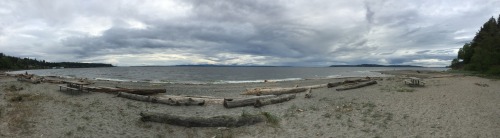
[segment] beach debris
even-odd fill
[[[148,95],[160,93],[166,93],[166,89],[138,89],[120,88],[106,87],[100,86],[102,87],[87,87],[88,90],[95,92],[115,93],[122,92],[123,92],[135,94],[144,95]]]
[[[196,99],[190,98],[183,98],[179,99],[171,98],[155,98],[153,102],[165,104],[169,105],[178,106],[184,105],[187,106],[195,105],[202,106],[205,104],[205,100]]]
[[[309,89],[306,91],[305,98],[312,98],[312,91],[313,90]]]
[[[284,94],[297,93],[304,92],[309,88],[303,87],[296,87],[298,88],[292,87],[294,88],[267,88],[269,89],[263,88],[258,88],[252,89],[249,91],[245,91],[247,92],[242,93],[242,95],[279,95]]]
[[[254,103],[254,107],[261,107],[267,105],[279,103],[285,102],[295,98],[297,96],[294,94],[291,94],[287,95],[281,95],[277,97],[272,98],[260,99],[256,100],[255,105]]]
[[[312,89],[323,88],[328,86],[328,84],[320,84],[318,85],[314,85],[297,87],[299,86],[297,84],[295,87],[287,88],[259,88],[247,89],[244,93],[243,91],[242,95],[276,95],[287,94],[304,92],[308,89]]]
[[[166,98],[150,96],[140,95],[122,92],[119,92],[117,96],[120,97],[121,97],[134,100],[147,102],[158,103],[176,106],[186,105],[184,106],[196,105],[201,106],[205,104],[205,100],[195,99],[187,97],[185,98]]]
[[[276,95],[266,95],[262,96],[256,96],[247,98],[231,99],[224,99],[223,105],[227,108],[233,108],[237,107],[250,106],[255,105],[256,101],[260,99],[273,98],[278,96]]]
[[[331,88],[347,84],[355,84],[361,82],[366,82],[371,80],[371,78],[369,77],[364,78],[366,79],[361,79],[349,80],[345,80],[341,82],[328,83],[327,86],[329,88]]]
[[[189,117],[183,116],[173,115],[166,113],[161,113],[155,112],[145,111],[140,113],[141,119],[143,121],[148,121],[155,122],[188,127],[237,127],[255,124],[266,121],[266,117],[264,115],[260,114],[253,115],[249,114],[243,114],[239,116],[228,116],[226,115],[210,117]]]
[[[489,87],[489,85],[484,83],[474,83],[475,85],[483,87]]]
[[[298,109],[295,111],[299,112],[303,112],[305,110],[301,109]]]
[[[347,87],[335,89],[338,91],[341,91],[346,90],[359,88],[372,85],[377,84],[377,82],[375,81],[368,81],[370,82],[365,82],[357,84],[352,85]]]

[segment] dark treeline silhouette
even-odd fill
[[[467,43],[461,48],[459,50],[457,58],[453,59],[451,66],[454,69],[460,69],[472,71],[479,71],[484,73],[493,74],[500,74],[500,23],[498,22],[500,19],[500,15],[498,20],[492,17],[484,24],[476,34],[476,35],[471,42]]]
[[[55,67],[74,68],[78,68],[99,67],[112,67],[114,66],[110,64],[98,63],[88,63],[68,62],[46,62],[45,60],[41,60],[26,58],[22,58],[4,55],[3,53],[0,53],[0,69],[43,69]]]

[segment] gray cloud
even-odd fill
[[[124,1],[118,0],[106,1],[106,5],[100,1],[39,1],[33,2],[7,1],[0,3],[0,14],[2,26],[0,30],[0,47],[4,53],[16,56],[31,57],[53,61],[107,62],[119,65],[140,65],[147,64],[162,65],[207,63],[212,64],[284,65],[311,66],[325,66],[333,64],[358,64],[365,63],[388,64],[415,64],[429,66],[444,66],[456,56],[456,52],[465,42],[470,41],[477,30],[488,18],[499,14],[500,10],[492,5],[500,5],[496,0],[470,1],[447,1],[437,2],[425,0],[403,2],[394,0],[376,1],[260,1],[232,1],[226,0],[204,1],[200,0],[178,1]]]

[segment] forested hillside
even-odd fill
[[[77,68],[98,67],[112,67],[114,66],[110,64],[98,63],[88,63],[68,62],[47,62],[44,60],[31,59],[27,58],[22,58],[4,55],[3,53],[0,53],[0,69],[42,69],[56,67],[73,68]]]
[[[452,61],[451,67],[454,69],[460,69],[474,71],[478,71],[491,74],[500,74],[500,23],[492,17],[484,24],[476,34],[476,35],[471,42],[467,43],[460,49],[458,53],[458,57]]]

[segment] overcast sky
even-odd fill
[[[142,65],[214,64],[267,65],[310,66],[326,66],[334,64],[406,64],[428,66],[445,66],[449,64],[463,44],[471,40],[482,24],[493,16],[498,19],[500,0],[305,0],[301,1],[289,0],[144,0],[137,1],[129,0],[80,0],[76,1],[66,0],[1,0],[0,5],[0,52],[14,56],[36,58],[54,62],[63,61],[96,62],[110,63],[119,66]]]

